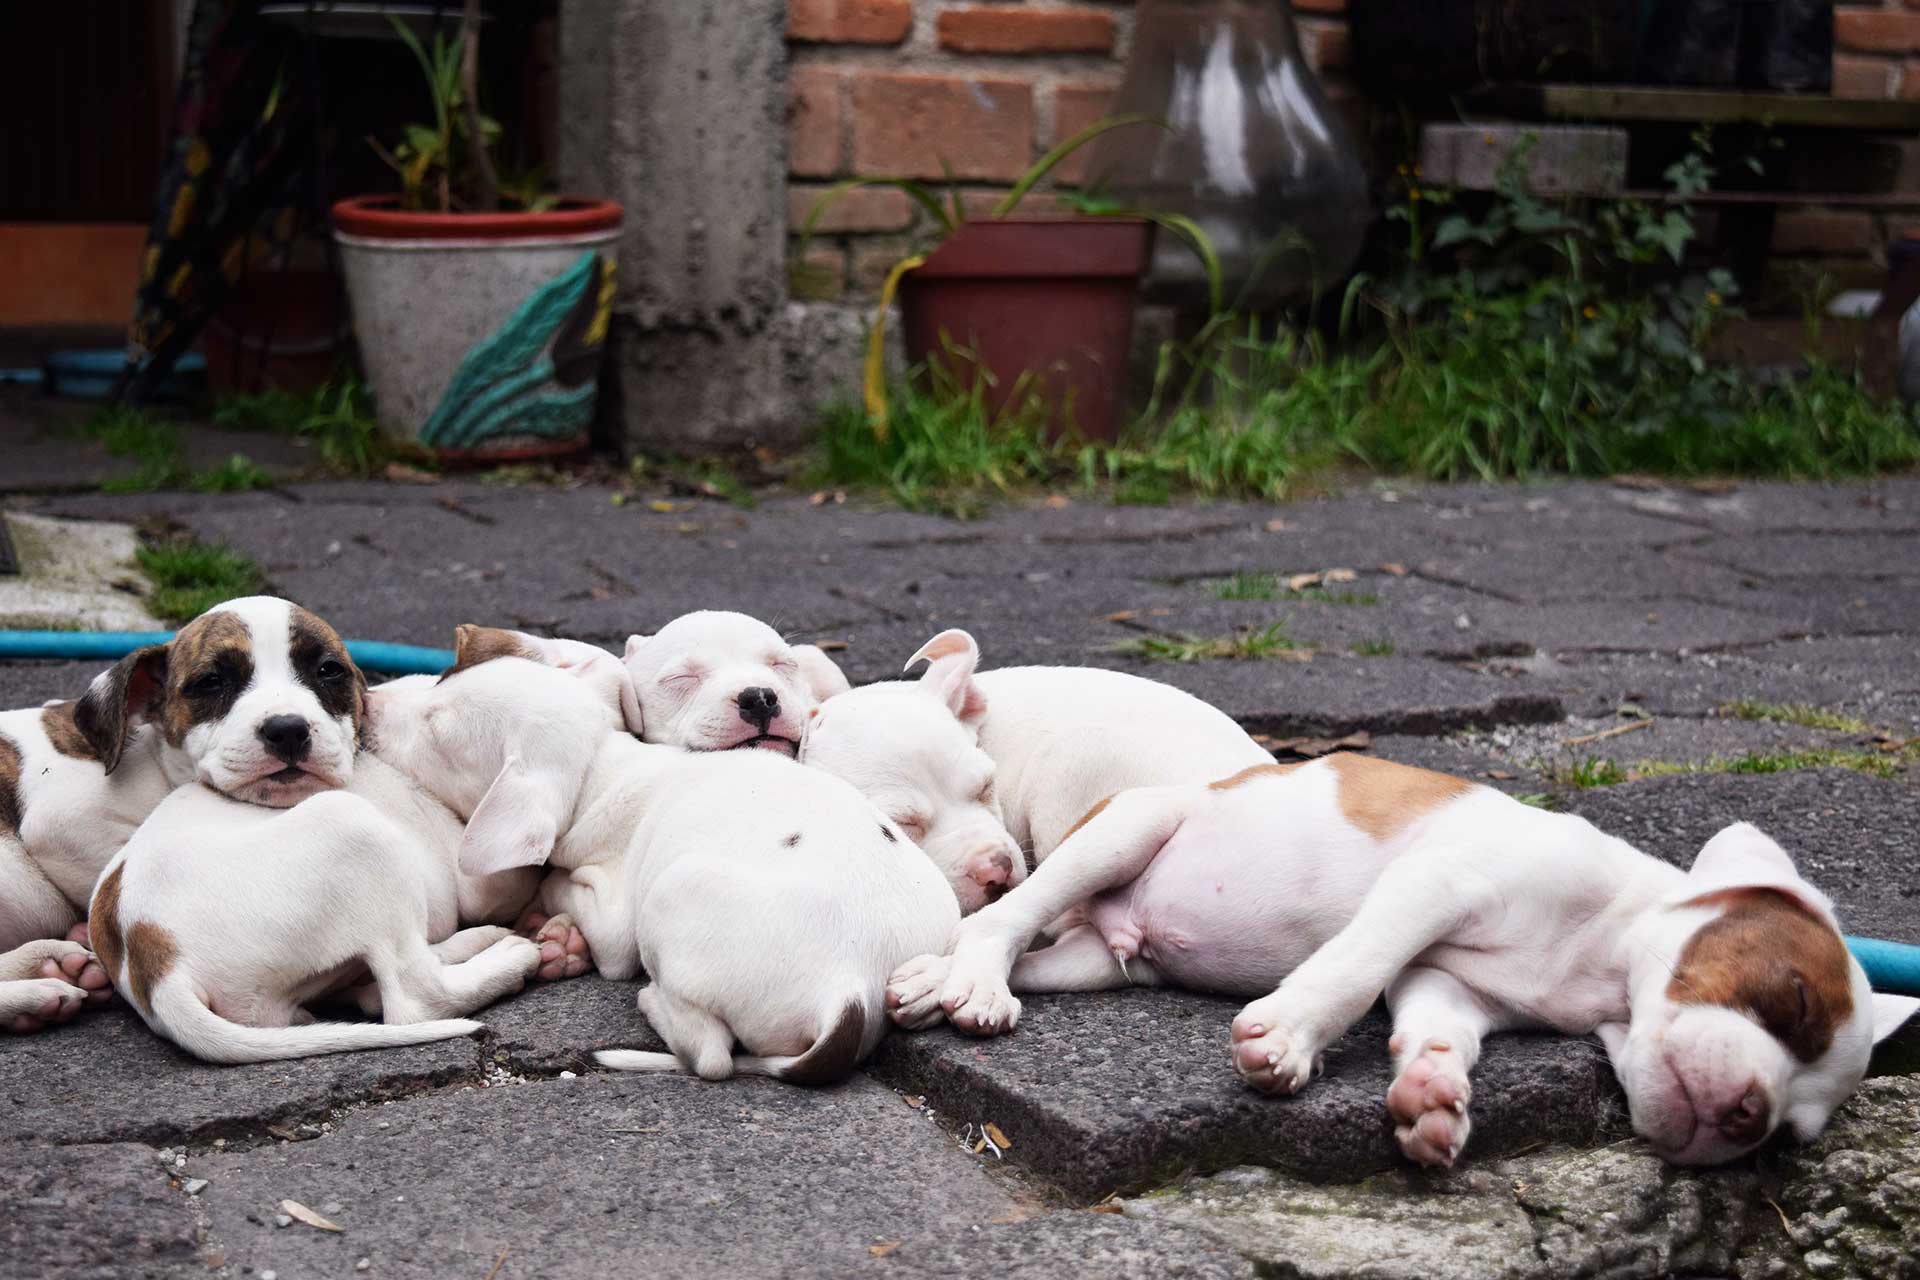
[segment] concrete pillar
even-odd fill
[[[786,279],[786,0],[565,0],[560,13],[560,188],[619,200],[626,208],[611,356],[627,443],[637,447],[694,449],[798,441],[813,424],[821,369],[846,370],[859,339],[857,319],[821,315],[788,302]]]

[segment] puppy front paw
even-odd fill
[[[953,1026],[964,1033],[982,1037],[991,1037],[1012,1031],[1018,1023],[1022,1004],[1010,991],[1004,966],[969,962],[964,956],[956,956],[940,995],[939,1002]]]
[[[56,978],[14,980],[5,984],[4,1001],[7,1016],[0,1019],[0,1029],[17,1034],[36,1032],[49,1025],[65,1022],[75,1014],[86,1000],[87,992],[80,987]]]
[[[1405,1067],[1389,1087],[1386,1103],[1395,1122],[1395,1136],[1405,1156],[1420,1165],[1451,1168],[1464,1148],[1470,1132],[1470,1082],[1457,1054],[1445,1042],[1433,1041]]]
[[[1249,1087],[1271,1094],[1290,1095],[1304,1087],[1322,1068],[1318,1041],[1288,1010],[1287,1003],[1276,994],[1248,1004],[1232,1023],[1230,1057],[1235,1068]]]
[[[45,960],[41,966],[41,977],[66,983],[81,989],[84,994],[84,1003],[89,1007],[96,1007],[111,1001],[114,995],[109,976],[97,959],[84,945],[70,942],[61,945],[72,948]]]
[[[921,1030],[936,1024],[946,1015],[939,998],[951,967],[951,957],[942,955],[922,955],[906,962],[889,977],[884,1001],[894,1024],[906,1030]]]
[[[540,921],[530,939],[537,946],[538,964],[532,976],[534,980],[549,981],[581,976],[593,966],[587,941],[569,916],[563,913]]]

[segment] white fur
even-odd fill
[[[526,660],[499,657],[379,707],[382,752],[471,819],[462,860],[467,867],[552,866],[540,892],[540,908],[583,932],[601,973],[632,978],[643,965],[653,982],[639,994],[640,1007],[684,1068],[711,1079],[747,1071],[815,1081],[846,1073],[885,1030],[885,976],[906,957],[949,938],[959,913],[937,870],[850,786],[769,752],[697,753],[638,742],[621,730],[617,708],[585,684]],[[655,1071],[670,1066],[660,1055],[604,1054],[606,1066]],[[733,1056],[736,1039],[750,1055]]]

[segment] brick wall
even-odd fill
[[[970,208],[983,208],[1046,149],[1102,115],[1129,52],[1132,0],[789,0],[788,42],[791,55],[789,219],[797,230],[816,196],[843,177],[882,174],[922,177],[943,185],[942,157],[957,176]],[[809,254],[808,292],[821,297],[869,297],[910,242],[918,213],[904,193],[866,189],[845,200],[818,229]],[[1920,0],[1841,4],[1836,12],[1835,93],[1851,97],[1920,98]],[[1774,248],[1784,259],[1815,259],[1868,276],[1881,246],[1916,220],[1844,210],[1797,209],[1780,214]],[[1344,0],[1292,0],[1302,44],[1337,105],[1364,111],[1342,76],[1351,59]],[[1920,186],[1919,144],[1904,167]],[[1079,171],[1071,161],[1056,172],[1069,184]]]

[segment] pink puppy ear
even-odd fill
[[[1771,889],[1791,897],[1831,924],[1834,920],[1833,904],[1826,896],[1802,879],[1786,851],[1752,823],[1739,822],[1722,829],[1702,847],[1687,875],[1686,893],[1692,898],[1723,890],[1760,888]]]
[[[925,658],[931,661],[920,682],[921,687],[944,702],[962,723],[973,724],[983,717],[987,708],[985,695],[973,678],[980,656],[978,643],[964,630],[945,631],[928,642],[906,664],[909,668]]]

